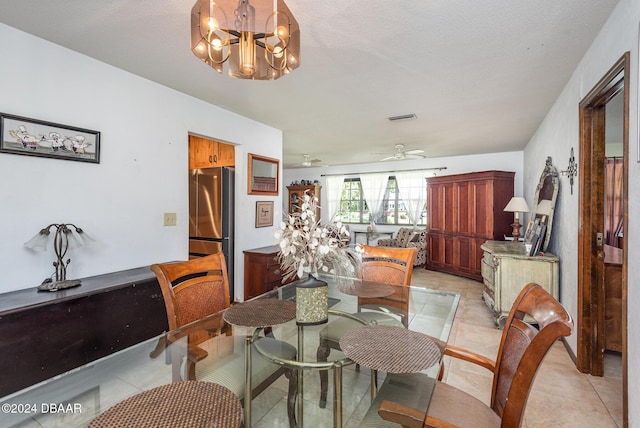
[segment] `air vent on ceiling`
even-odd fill
[[[388,117],[388,120],[392,122],[395,121],[408,120],[417,118],[416,114],[415,113],[411,113],[411,114],[400,115],[396,116]]]
[[[395,122],[399,120],[407,120],[414,119],[418,117],[415,113],[411,113],[407,114],[403,114],[399,116],[393,116],[386,118],[389,119],[389,122]]]

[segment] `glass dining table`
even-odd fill
[[[106,409],[127,398],[159,386],[173,382],[175,365],[170,362],[186,356],[188,347],[188,336],[199,331],[215,331],[223,325],[226,311],[222,311],[124,350],[70,371],[0,399],[0,426],[22,425],[34,420],[42,425],[73,426],[84,426]],[[327,419],[326,411],[332,413],[334,426],[342,426],[346,408],[350,416],[362,400],[369,400],[366,390],[376,383],[367,369],[358,370],[350,359],[338,349],[331,350],[328,357],[319,358],[320,332],[327,324],[311,326],[296,326],[295,318],[266,329],[267,334],[295,346],[298,350],[297,360],[282,360],[269,350],[260,348],[260,338],[264,335],[265,329],[233,326],[233,335],[241,335],[250,340],[260,355],[254,355],[284,366],[298,370],[297,426],[318,426],[316,418]],[[351,319],[363,303],[372,303],[378,306],[391,308],[390,313],[405,317],[403,324],[410,330],[430,336],[441,346],[447,342],[460,298],[459,293],[408,286],[392,286],[394,290],[385,296],[367,297],[366,292],[368,284],[356,279],[340,279],[328,276],[321,278],[329,283],[330,322],[339,319]],[[333,372],[333,400],[328,409],[320,409],[319,371]],[[280,422],[288,420],[286,406],[273,406],[268,411],[254,412],[254,417],[244,424],[251,427],[275,412],[282,412],[274,418]],[[255,299],[295,300],[295,283],[290,283]],[[420,401],[402,403],[427,410],[431,391],[421,391]],[[439,371],[439,363],[422,372],[435,379]],[[246,351],[239,348],[239,358],[245,359]],[[380,351],[384,359],[384,346]]]

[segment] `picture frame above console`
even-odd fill
[[[100,163],[100,132],[81,128],[75,127],[24,117],[0,113],[0,152],[5,153],[95,163]]]

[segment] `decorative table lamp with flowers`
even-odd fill
[[[289,214],[275,233],[276,241],[280,248],[278,256],[285,280],[296,276],[301,279],[296,283],[296,321],[298,325],[313,325],[328,322],[328,286],[326,282],[319,279],[318,274],[328,273],[341,277],[355,277],[360,259],[360,248],[350,249],[344,242],[349,233],[346,227],[339,222],[322,227],[316,216],[318,199],[305,192],[299,211]]]

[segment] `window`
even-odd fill
[[[370,221],[369,209],[362,197],[362,189],[359,178],[344,179],[343,189],[340,204],[340,212],[339,219],[344,223],[369,223]]]
[[[340,220],[344,223],[361,223],[365,224],[370,222],[370,213],[367,204],[362,195],[362,187],[359,178],[351,178],[344,181],[340,205]],[[388,181],[387,186],[382,204],[382,209],[374,215],[374,222],[379,225],[383,224],[394,225],[410,225],[412,224],[404,202],[400,197],[401,189],[398,189],[396,178],[391,176]],[[424,205],[418,223],[420,225],[426,225],[426,205]]]

